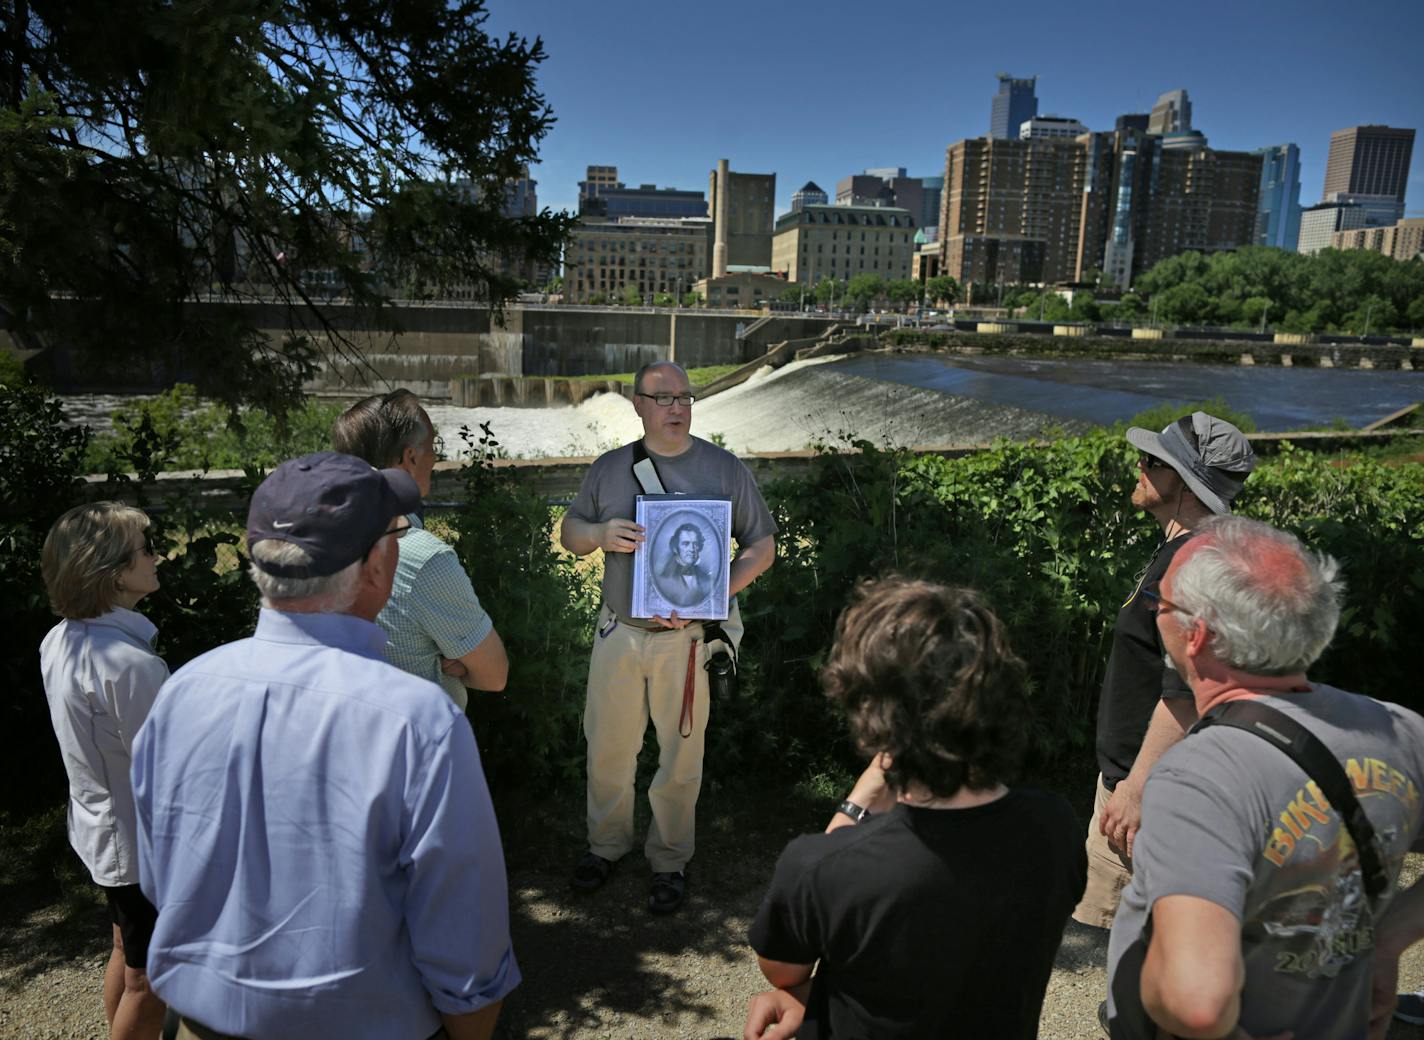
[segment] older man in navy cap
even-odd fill
[[[373,621],[390,594],[399,538],[421,499],[414,479],[399,469],[379,470],[349,455],[319,453],[281,464],[255,492],[248,517],[247,543],[263,605],[254,637],[223,646],[187,664],[166,683],[135,747],[141,887],[160,912],[147,966],[153,987],[183,1018],[179,1038],[341,1038],[395,1040],[489,1038],[503,996],[521,980],[509,939],[506,882],[498,831],[471,729],[438,686],[383,661],[384,632]]]
[[[1082,924],[1110,928],[1123,890],[1131,879],[1131,852],[1141,818],[1142,789],[1155,762],[1196,720],[1191,691],[1164,660],[1164,651],[1149,602],[1174,555],[1186,542],[1192,528],[1213,515],[1226,514],[1256,461],[1248,439],[1233,424],[1199,410],[1176,420],[1158,434],[1135,426],[1127,431],[1127,441],[1139,451],[1137,482],[1131,494],[1132,505],[1154,517],[1164,537],[1120,610],[1113,631],[1112,647],[1099,701],[1096,745],[1100,776],[1086,842],[1089,866],[1086,892],[1072,916]]]

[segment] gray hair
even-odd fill
[[[386,394],[369,397],[352,406],[337,419],[332,430],[333,450],[360,458],[378,468],[387,468],[399,465],[407,449],[419,449],[432,431],[422,414],[418,397],[407,389],[401,388]]]
[[[1331,556],[1308,549],[1296,536],[1257,521],[1235,516],[1216,516],[1194,529],[1201,541],[1175,570],[1170,589],[1172,601],[1186,613],[1203,619],[1211,633],[1210,649],[1218,660],[1232,668],[1259,675],[1285,675],[1307,670],[1327,647],[1338,623],[1343,582],[1338,579],[1339,565]]]
[[[302,612],[319,613],[341,613],[351,606],[357,596],[357,584],[362,561],[358,560],[331,575],[302,578],[283,577],[260,569],[255,563],[249,566],[249,573],[261,596],[264,607],[281,609],[281,604],[293,601],[304,601]],[[253,557],[265,563],[285,567],[299,567],[311,564],[311,555],[299,545],[275,539],[264,539],[253,544],[250,549]]]

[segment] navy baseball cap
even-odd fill
[[[265,479],[252,496],[247,521],[247,542],[249,549],[257,542],[270,539],[298,545],[312,557],[310,566],[279,566],[252,560],[262,570],[280,577],[301,578],[328,576],[363,558],[387,529],[392,518],[419,511],[422,497],[413,478],[404,469],[377,469],[357,457],[333,452],[319,452],[282,463]]]

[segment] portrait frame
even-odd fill
[[[731,498],[664,494],[637,496],[634,520],[645,528],[645,538],[633,555],[632,616],[637,618],[668,617],[675,610],[680,618],[699,620],[725,620],[728,616],[731,545]]]

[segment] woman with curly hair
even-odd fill
[[[149,986],[144,962],[157,913],[139,889],[134,799],[130,779],[131,749],[169,669],[152,650],[157,628],[133,608],[159,586],[156,554],[148,534],[149,519],[142,511],[111,501],[73,507],[54,523],[43,544],[41,567],[52,610],[63,619],[47,634],[40,647],[41,669],[52,722],[69,779],[68,831],[71,844],[105,894],[112,923],[113,946],[104,977],[103,998],[111,1039],[154,1040],[161,1028],[165,1008]]]
[[[752,999],[745,1037],[917,1037],[1035,1038],[1042,1001],[1064,926],[1085,885],[1086,864],[1077,821],[1067,802],[1056,794],[1008,786],[1024,754],[1030,720],[1023,665],[1009,647],[1000,621],[974,591],[896,578],[862,585],[838,621],[832,654],[820,680],[829,697],[844,709],[857,748],[872,764],[826,833],[796,838],[783,853],[749,937],[763,972],[776,989]],[[870,795],[870,805],[853,801],[857,791]]]

